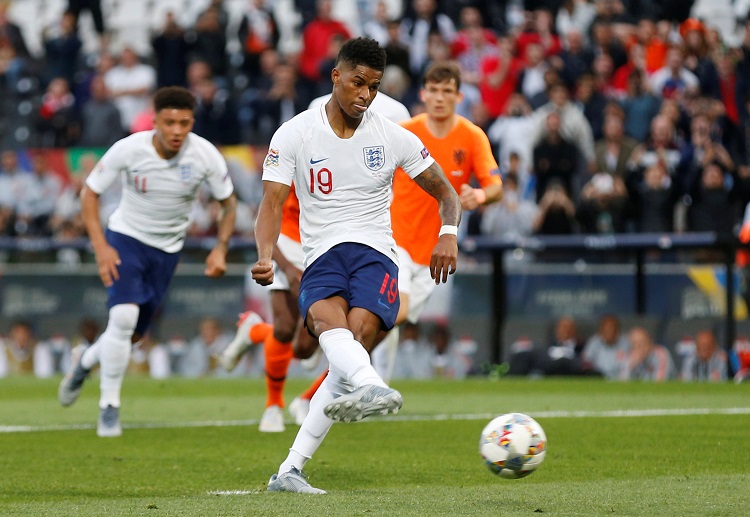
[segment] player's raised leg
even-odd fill
[[[264,342],[267,334],[270,332],[271,325],[263,322],[262,318],[256,313],[252,311],[247,311],[239,315],[237,326],[237,330],[235,336],[222,353],[220,359],[221,366],[230,373],[236,367],[244,353],[252,346]]]

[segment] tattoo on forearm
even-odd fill
[[[414,179],[420,187],[438,201],[441,219],[444,224],[459,225],[461,214],[461,207],[460,198],[447,179],[439,165],[435,162]]]

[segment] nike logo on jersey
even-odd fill
[[[391,307],[387,304],[380,298],[378,298],[378,304],[384,307],[389,310],[390,310]]]
[[[316,160],[310,159],[310,164],[314,165],[315,164],[319,163],[328,159],[327,157],[322,159]]]

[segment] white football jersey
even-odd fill
[[[173,158],[166,160],[159,156],[152,142],[154,131],[142,131],[124,138],[113,145],[103,156],[86,180],[87,185],[94,193],[101,194],[121,175],[123,191],[120,203],[110,217],[108,225],[109,229],[132,237],[148,245],[170,253],[178,252],[182,249],[193,205],[199,186],[206,181],[215,199],[222,200],[227,198],[233,193],[233,186],[228,174],[226,162],[216,147],[200,136],[189,133],[180,150]]]
[[[390,222],[390,205],[393,174],[400,165],[412,179],[435,162],[421,142],[414,134],[371,110],[365,112],[359,126],[351,138],[345,139],[339,138],[330,126],[324,104],[319,107],[303,112],[281,126],[272,138],[263,168],[263,180],[291,185],[293,181],[300,204],[300,231],[306,267],[332,247],[343,242],[354,242],[367,245],[382,253],[398,264]]]

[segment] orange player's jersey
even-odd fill
[[[493,156],[488,138],[480,128],[459,115],[456,125],[445,138],[435,138],[428,129],[426,113],[416,116],[401,125],[418,136],[432,156],[442,168],[446,176],[456,191],[460,193],[461,185],[469,182],[472,173],[482,188],[501,182],[500,176],[492,174],[498,167]],[[407,250],[415,263],[429,265],[432,251],[437,242],[441,223],[437,201],[423,190],[400,169],[394,176],[391,212],[393,234],[397,245]]]
[[[294,186],[292,184],[287,198],[284,203],[282,209],[282,214],[281,233],[297,242],[301,242],[299,222],[300,207]]]

